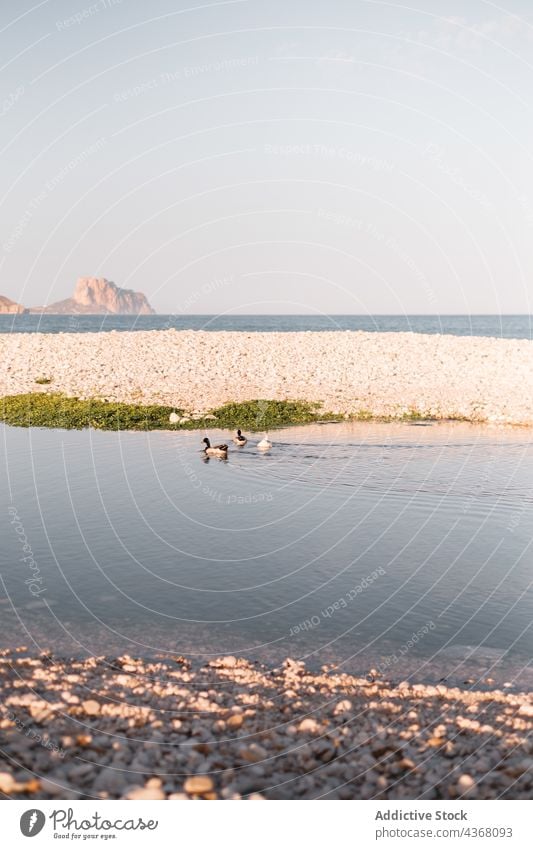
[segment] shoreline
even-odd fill
[[[250,799],[298,798],[455,799],[530,798],[533,760],[531,695],[523,693],[399,682],[355,676],[326,667],[311,673],[302,662],[289,659],[275,667],[230,656],[216,658],[197,668],[185,657],[145,660],[127,655],[68,660],[47,655],[22,656],[23,648],[0,653],[0,672],[4,697],[0,718],[5,743],[0,768],[0,790],[7,798]]]
[[[357,419],[394,420],[408,417],[533,426],[533,341],[391,332],[337,331],[262,332],[153,330],[132,332],[0,334],[0,355],[7,368],[0,374],[0,397],[37,393],[60,393],[68,397],[138,405],[176,406],[188,415],[204,415],[229,403],[243,404],[257,398],[285,402],[292,398],[317,407],[317,413]]]
[[[374,416],[365,411],[354,414],[338,415],[317,410],[317,404],[304,401],[279,401],[267,400],[230,403],[203,413],[186,411],[175,406],[131,404],[103,401],[99,398],[80,399],[56,393],[33,393],[0,397],[0,422],[10,426],[67,429],[92,429],[112,431],[162,431],[171,432],[212,428],[231,433],[238,427],[244,428],[249,434],[260,434],[266,431],[312,424],[318,425],[359,423],[380,424],[465,424],[480,425],[489,424],[486,420],[459,418],[445,418],[429,417],[414,409],[397,416]],[[499,422],[500,427],[524,428],[528,425]]]

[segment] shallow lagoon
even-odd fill
[[[287,656],[307,658],[310,664],[336,662],[353,672],[376,666],[390,678],[482,675],[501,680],[528,681],[527,660],[532,654],[533,449],[530,430],[447,423],[426,425],[357,423],[316,425],[284,429],[270,434],[275,446],[269,454],[258,454],[252,440],[245,448],[230,450],[228,461],[204,460],[200,448],[203,432],[112,433],[2,428],[5,476],[2,494],[3,554],[0,638],[3,645],[24,645],[69,654],[124,652],[145,655],[172,652],[204,659],[212,654],[240,654],[269,661]],[[28,580],[38,575],[41,580],[30,592]],[[210,437],[228,439],[228,433],[214,430]],[[20,528],[31,550],[22,551]]]

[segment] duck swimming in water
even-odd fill
[[[238,446],[242,446],[246,445],[247,441],[247,439],[242,433],[240,429],[238,429],[235,436],[233,438],[233,442]]]
[[[268,450],[272,447],[272,443],[269,439],[268,437],[268,433],[265,433],[263,439],[258,443],[257,448],[264,451]]]
[[[211,456],[218,457],[223,459],[227,459],[228,447],[226,444],[220,444],[212,447],[210,441],[207,437],[203,439],[203,443],[205,444],[204,453],[207,456]]]

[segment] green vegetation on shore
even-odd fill
[[[25,395],[6,396],[0,400],[0,421],[13,426],[76,429],[91,428],[105,430],[176,430],[204,428],[208,425],[221,428],[243,427],[249,430],[266,430],[280,426],[315,422],[324,417],[317,412],[319,405],[298,401],[277,401],[257,400],[239,403],[230,403],[214,410],[204,418],[195,418],[176,424],[170,424],[169,417],[174,411],[184,418],[187,414],[172,406],[130,404],[93,399],[86,400],[70,397],[57,393],[30,393]]]
[[[241,403],[229,403],[219,408],[213,410],[217,426],[224,428],[229,427],[241,427],[251,430],[266,430],[280,426],[315,422],[324,419],[325,413],[319,412],[320,404],[297,401],[255,400]]]
[[[251,431],[264,431],[278,427],[329,420],[344,421],[345,417],[322,411],[319,404],[301,401],[254,400],[238,403],[232,402],[206,413],[204,417],[189,417],[187,413],[173,406],[131,404],[94,399],[80,399],[53,392],[44,392],[0,397],[0,421],[12,426],[75,429],[91,428],[103,430],[182,430],[203,429],[209,426],[223,429],[242,428]],[[412,408],[407,411],[400,411],[397,416],[377,416],[369,410],[362,409],[346,418],[352,421],[387,422],[398,421],[409,422],[440,421],[441,417]],[[183,420],[177,423],[170,423],[169,416],[174,412]],[[471,421],[465,417],[453,416],[446,419],[457,421]]]

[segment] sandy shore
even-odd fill
[[[311,798],[530,798],[533,787],[532,696],[496,690],[479,692],[451,687],[386,683],[325,669],[312,675],[302,663],[288,660],[276,669],[232,657],[217,658],[204,667],[194,667],[184,658],[144,661],[130,657],[69,660],[28,656],[22,650],[4,651],[0,659],[2,752],[0,766],[0,790],[3,797],[14,798],[240,799]]]
[[[302,400],[321,403],[324,410],[346,415],[366,411],[377,416],[400,416],[412,409],[442,418],[454,417],[517,424],[533,424],[533,341],[396,333],[332,332],[264,333],[183,331],[164,331],[114,332],[83,334],[0,334],[0,358],[5,365],[0,374],[0,395],[39,391],[60,391],[72,396],[105,398],[118,401],[175,404],[190,412],[209,410],[230,401],[243,401],[260,398]],[[44,387],[35,383],[36,378],[45,376],[52,381]]]

